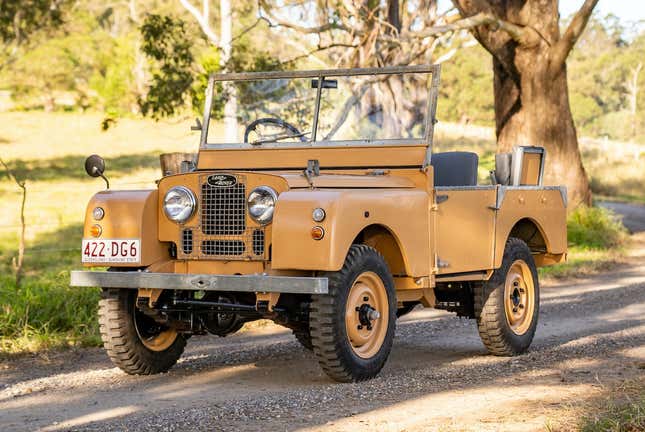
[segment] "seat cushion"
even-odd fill
[[[478,157],[476,153],[468,152],[445,152],[443,153],[434,153],[431,157],[431,164],[434,170],[434,186],[477,186]]]

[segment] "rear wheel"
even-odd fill
[[[375,249],[365,245],[352,245],[341,271],[325,273],[329,280],[329,294],[313,297],[310,312],[310,330],[313,350],[325,372],[333,379],[343,382],[355,382],[373,378],[383,367],[389,355],[394,338],[396,314],[396,301],[393,279],[383,258]]]
[[[101,336],[106,350],[113,363],[128,374],[145,375],[154,374],[167,371],[175,364],[183,352],[186,342],[185,338],[174,330],[159,324],[153,319],[142,312],[136,307],[137,290],[129,289],[103,289],[102,298],[99,303],[99,322]]]
[[[480,336],[487,349],[494,355],[507,356],[521,354],[528,349],[533,339],[537,327],[539,308],[539,285],[536,266],[530,251],[525,242],[516,238],[511,238],[507,241],[501,267],[494,272],[490,280],[475,287],[475,312]]]

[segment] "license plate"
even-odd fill
[[[82,263],[140,263],[140,239],[82,239]]]

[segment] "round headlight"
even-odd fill
[[[252,219],[258,223],[264,225],[270,223],[272,219],[277,198],[277,192],[268,186],[259,186],[250,193],[247,200],[248,204],[249,214]]]
[[[164,212],[169,219],[178,223],[184,223],[193,215],[196,208],[196,199],[194,194],[188,189],[182,186],[177,186],[172,188],[165,194],[163,206]]]

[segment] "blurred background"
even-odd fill
[[[455,5],[461,2],[425,0],[393,2],[259,1],[135,0],[113,1],[73,0],[0,0],[0,256],[0,353],[19,353],[72,345],[94,345],[99,343],[95,313],[98,291],[69,289],[69,270],[79,267],[83,216],[88,199],[105,186],[101,180],[87,178],[83,169],[84,157],[95,152],[107,159],[107,172],[113,189],[151,188],[160,176],[159,153],[198,151],[198,134],[189,130],[195,116],[199,115],[208,74],[213,72],[372,66],[433,63],[443,64],[435,145],[438,152],[455,149],[476,151],[480,156],[480,178],[486,182],[498,148],[493,56],[472,35]],[[602,0],[591,14],[566,61],[570,108],[578,135],[577,143],[595,202],[645,203],[645,71],[645,6]],[[569,219],[570,264],[545,270],[545,277],[563,277],[601,271],[619,261],[627,241],[627,232],[615,215],[598,206],[573,208]],[[580,9],[581,1],[561,0],[559,25],[564,33]],[[225,117],[219,115],[211,133],[225,133]]]

